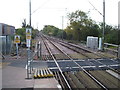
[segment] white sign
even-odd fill
[[[20,43],[20,36],[19,35],[15,35],[14,43],[15,42],[16,43]]]
[[[26,40],[26,46],[29,47],[31,46],[31,40]]]

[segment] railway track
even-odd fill
[[[59,82],[64,90],[64,88],[68,88],[72,90],[72,88],[102,88],[106,90],[108,90],[108,89],[113,87],[114,88],[119,88],[119,85],[118,87],[117,82],[120,82],[119,80],[111,75],[105,71],[102,72],[103,71],[88,71],[86,70],[82,67],[69,55],[62,50],[56,45],[55,45],[53,41],[52,41],[47,38],[43,37],[41,38],[44,39],[44,38],[47,40],[44,40],[43,41],[50,55],[53,59],[59,70],[60,71],[54,71],[53,73],[55,77]],[[57,60],[54,54],[53,54],[51,49],[50,48],[48,43],[50,43],[59,50],[59,52],[63,54],[72,61],[81,69],[83,70],[81,71],[75,71],[67,72],[63,72],[57,61],[58,59]],[[100,62],[99,62],[95,59],[97,63],[102,63]],[[107,67],[112,70],[112,68],[108,66]],[[107,77],[107,76],[111,78],[113,79],[108,79]],[[114,85],[110,87],[109,85],[111,85],[109,84]],[[102,73],[104,72],[104,76]],[[107,78],[107,79],[105,79],[103,78]],[[113,80],[114,82],[111,81]],[[84,52],[83,50],[82,52]],[[109,82],[111,83],[108,83]]]
[[[56,60],[68,60],[69,58],[65,55],[60,50],[57,49],[57,47],[54,46],[54,44],[53,43],[51,43],[51,41],[50,41],[48,39],[44,37],[44,39],[46,39],[46,40],[43,40],[43,37],[41,37],[45,46],[47,47],[47,46],[51,46],[52,48],[55,47],[54,50],[53,49],[51,49],[52,54],[53,53],[53,55],[55,57]],[[46,60],[52,60],[51,55],[50,54],[48,55],[51,58]],[[46,43],[48,43],[48,45]],[[55,51],[55,54],[54,51]],[[49,50],[47,49],[49,51]],[[46,42],[45,41],[46,41]],[[57,53],[56,52],[57,52]]]
[[[57,39],[50,38],[51,40],[60,44],[64,46],[77,52],[88,58],[96,59],[99,58],[117,58],[113,55],[112,55],[105,53],[101,52],[97,52],[97,53],[88,49],[85,48],[78,45],[77,45],[70,43],[60,40],[55,40]]]
[[[101,55],[101,54],[97,54],[97,53],[95,53],[87,49],[85,49],[72,44],[64,42],[64,43],[63,42],[61,43],[61,42],[57,42],[70,49],[74,50],[75,52],[82,54],[83,56],[87,57],[88,59],[91,59],[91,58],[93,59],[92,57],[95,57],[94,59],[95,59],[96,62],[100,64],[103,64],[102,62],[96,60],[96,59],[101,59],[101,58],[108,59],[108,57],[105,57],[103,54]],[[106,64],[106,67],[109,68],[111,70],[117,73],[120,74],[120,72],[119,71],[109,66],[109,65]],[[61,51],[60,48],[55,45],[55,47],[57,47],[61,52],[63,53],[62,50]],[[52,40],[52,41],[50,41],[54,45],[52,41],[56,41],[52,39],[49,39]],[[87,54],[84,53],[89,52]],[[71,47],[73,47],[71,48]],[[91,57],[91,56],[93,56]],[[48,39],[47,39],[48,40]],[[117,62],[118,63],[118,62]]]
[[[63,46],[69,49],[70,50],[74,51],[75,52],[77,53],[75,54],[70,54],[71,57],[75,59],[94,59],[105,58],[103,59],[107,58],[111,58],[104,55],[107,55],[102,53],[97,52],[97,53],[87,49],[80,47],[77,45],[72,44],[70,43],[64,42],[60,40],[60,41],[55,40],[50,38],[50,40],[55,42],[59,43],[59,45]],[[53,54],[57,57],[55,58],[59,60],[63,59],[67,59],[68,58],[64,57],[63,53],[61,56],[58,52],[57,54]],[[43,56],[43,60],[46,60],[44,58]],[[42,37],[47,38],[45,36]],[[43,38],[42,40],[44,41]],[[111,57],[113,57],[112,55]]]
[[[47,49],[54,61],[57,66],[62,77],[61,79],[58,73],[57,77],[58,76],[60,81],[59,81],[61,84],[63,88],[69,88],[71,90],[72,90],[72,89],[64,75],[59,65],[56,60],[54,55],[52,53],[50,49],[50,48],[45,41],[43,41]],[[63,84],[64,82],[64,86]],[[43,39],[43,38],[42,37],[42,39]],[[62,80],[63,80],[63,81],[62,82]]]
[[[78,65],[79,68],[83,70],[85,74],[86,74],[91,78],[98,84],[103,88],[107,90],[107,88],[100,82],[93,76],[87,71],[83,68],[76,62],[66,53],[63,51],[51,41],[52,44],[56,47],[63,53],[72,61],[77,65]],[[84,88],[84,87],[78,80],[77,85],[78,83],[77,87],[80,88]],[[75,79],[76,82],[77,78],[76,78],[71,74],[70,76]],[[79,86],[81,87],[78,87]]]

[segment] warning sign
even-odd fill
[[[26,38],[27,40],[31,40],[31,36],[32,30],[31,28],[26,28]]]
[[[26,28],[26,35],[31,35],[32,31],[32,29],[30,28]]]
[[[15,42],[16,43],[20,43],[20,36],[19,35],[15,35],[14,43]]]
[[[26,34],[26,39],[32,40],[31,39],[31,35],[30,34]]]

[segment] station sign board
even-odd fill
[[[14,42],[16,43],[20,43],[20,36],[19,35],[15,35]]]

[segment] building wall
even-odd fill
[[[0,23],[0,31],[2,35],[3,36],[10,35],[14,35],[15,31],[15,27],[13,26],[8,25],[6,24]]]
[[[10,53],[11,51],[12,42],[11,37],[12,36],[15,34],[15,28],[16,27],[12,26],[6,24],[0,23],[0,46],[2,46],[0,49],[0,53],[3,53],[1,54],[6,55]]]

